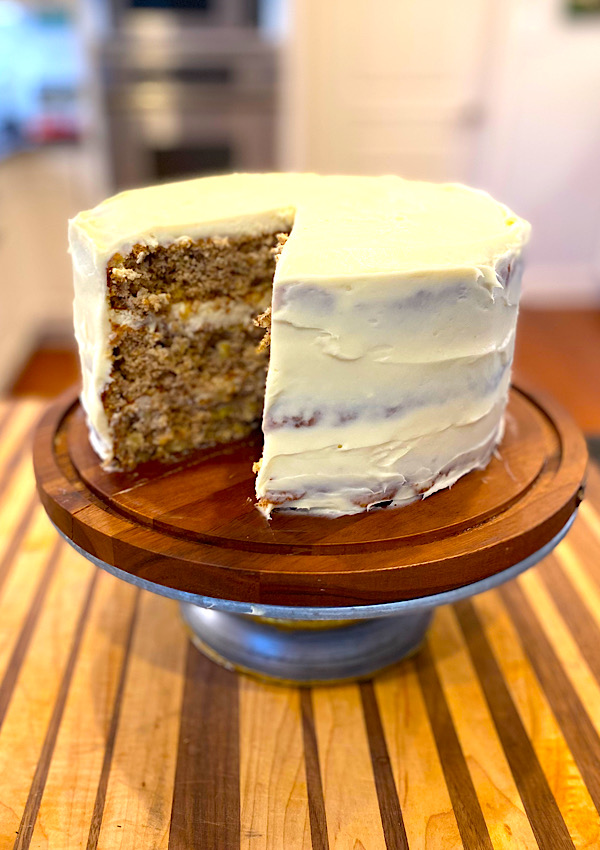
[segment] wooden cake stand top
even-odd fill
[[[581,500],[587,457],[585,442],[578,428],[555,403],[512,387],[503,442],[486,470],[469,473],[451,488],[408,506],[331,519],[295,513],[275,514],[269,522],[255,509],[252,464],[261,454],[260,434],[238,443],[199,451],[175,465],[147,464],[130,473],[107,473],[90,446],[83,412],[74,389],[51,405],[38,427],[33,454],[37,485],[45,510],[58,529],[85,552],[131,576],[176,591],[222,599],[270,605],[331,607],[380,604],[432,595],[487,578],[519,562],[541,549],[563,528]]]

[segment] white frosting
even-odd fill
[[[181,332],[191,336],[200,331],[214,329],[223,329],[243,325],[252,326],[254,318],[269,306],[269,301],[247,303],[226,297],[220,297],[190,305],[182,302],[172,303],[166,316],[161,318],[160,322],[154,314],[149,314],[143,318],[132,311],[124,310],[120,311],[110,310],[109,317],[112,324],[134,328],[147,327],[155,328],[163,321],[171,322],[176,321],[181,323]]]
[[[401,504],[450,484],[470,469],[486,464],[500,434],[508,388],[520,287],[520,252],[528,237],[529,225],[486,194],[460,186],[409,182],[396,177],[367,178],[272,174],[211,178],[123,193],[76,217],[69,227],[75,277],[75,328],[80,347],[84,382],[82,400],[93,432],[94,446],[105,460],[111,457],[111,436],[100,398],[110,372],[109,317],[106,289],[106,264],[115,253],[127,254],[134,245],[168,245],[182,238],[222,237],[293,230],[281,254],[274,279],[270,360],[264,409],[264,455],[257,481],[257,496],[267,502],[332,515],[353,513],[384,500]],[[208,304],[197,308],[189,328],[199,328],[206,321],[230,321],[219,306]]]

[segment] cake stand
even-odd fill
[[[137,586],[178,600],[193,642],[210,657],[228,667],[266,677],[305,684],[363,677],[406,656],[420,646],[435,607],[487,590],[519,574],[550,552],[568,530],[582,497],[587,454],[584,438],[568,416],[552,401],[512,387],[503,442],[486,470],[471,472],[449,489],[403,508],[385,509],[334,519],[291,513],[275,514],[269,522],[254,508],[252,463],[261,455],[260,434],[236,443],[197,452],[176,465],[147,464],[130,473],[107,473],[90,447],[84,415],[74,389],[52,404],[37,428],[33,455],[38,491],[50,519],[68,542],[94,564]]]

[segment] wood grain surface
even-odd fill
[[[411,850],[600,848],[600,471],[591,465],[587,497],[567,538],[539,566],[499,589],[438,611],[422,651],[365,683],[299,689],[266,684],[216,667],[189,643],[174,602],[137,589],[93,567],[59,539],[38,502],[29,453],[31,430],[42,409],[35,404],[0,405],[0,850],[174,850],[236,850],[372,850],[398,848]]]
[[[580,501],[587,456],[583,436],[565,413],[549,400],[537,402],[530,394],[512,388],[504,438],[487,468],[462,477],[454,486],[404,508],[374,511],[333,519],[284,512],[266,521],[254,506],[252,462],[261,455],[257,438],[200,451],[175,465],[148,464],[126,474],[105,472],[90,446],[84,416],[73,393],[52,405],[36,432],[34,463],[41,500],[55,525],[85,551],[135,577],[189,593],[248,602],[287,605],[347,606],[395,601],[452,589],[484,578],[509,567],[537,551],[562,528]]]

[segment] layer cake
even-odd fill
[[[74,316],[83,376],[82,402],[88,418],[92,443],[107,469],[130,469],[147,460],[172,460],[198,447],[238,439],[262,422],[265,449],[257,467],[256,493],[259,508],[267,517],[275,509],[292,509],[333,516],[405,504],[449,486],[468,471],[486,466],[502,435],[519,301],[522,250],[530,232],[528,224],[483,192],[455,184],[412,182],[396,177],[324,177],[308,174],[251,174],[199,179],[122,193],[75,217],[69,231],[75,283]]]

